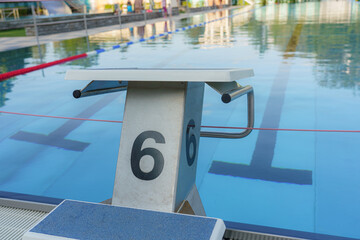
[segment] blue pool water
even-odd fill
[[[0,83],[0,110],[14,112],[60,116],[116,120],[122,120],[125,97],[125,92],[97,96],[75,100],[72,96],[72,91],[83,87],[85,83],[80,81],[64,81],[65,72],[70,69],[128,67],[165,67],[254,68],[255,77],[241,81],[242,85],[252,84],[255,92],[255,127],[271,128],[323,129],[360,130],[360,4],[353,1],[324,1],[293,4],[270,5],[229,18],[152,41],[132,45],[124,49],[106,52],[91,58],[83,59],[31,73]],[[201,138],[197,176],[197,184],[207,215],[228,221],[360,239],[360,160],[360,133],[291,132],[287,131],[253,131],[247,138],[235,140]],[[0,114],[0,190],[45,196],[99,202],[111,197],[122,124],[54,119]],[[242,12],[235,10],[201,15],[175,22],[161,22],[143,27],[113,31],[90,36],[90,48],[94,49],[116,45],[120,40],[127,41],[169,30]],[[246,126],[246,97],[226,105],[221,102],[217,93],[206,86],[202,125],[237,126]],[[85,37],[42,45],[44,63],[88,51]],[[40,64],[38,49],[33,47],[0,53],[0,68],[2,72]],[[76,149],[67,148],[69,141]]]

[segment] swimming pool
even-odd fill
[[[31,73],[0,83],[0,111],[100,119],[122,120],[125,92],[96,96],[75,100],[72,96],[72,90],[84,87],[84,82],[64,81],[64,74],[68,69],[126,67],[225,67],[254,68],[255,77],[241,81],[242,85],[251,84],[255,92],[255,127],[268,128],[359,130],[360,50],[360,4],[353,1],[325,1],[294,4],[270,5],[229,18],[162,38],[135,45]],[[338,133],[291,131],[261,131],[254,131],[246,138],[237,140],[201,138],[197,176],[197,184],[207,214],[227,221],[353,238],[360,238],[360,177],[358,173],[360,166],[360,133]],[[122,124],[115,123],[80,121],[0,114],[0,165],[2,169],[0,176],[0,190],[46,196],[99,202],[111,197]],[[90,36],[90,49],[96,49],[115,45],[121,40],[126,41],[184,26],[231,15],[240,11],[234,10],[201,15],[175,22],[162,22],[137,28],[120,30]],[[246,98],[241,99],[226,105],[220,102],[218,94],[206,87],[202,125],[246,126]],[[88,51],[85,37],[42,45],[43,61],[47,62]],[[37,48],[33,47],[0,53],[1,68],[4,72],[37,64],[41,62]]]

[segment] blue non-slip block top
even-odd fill
[[[143,210],[105,205],[66,200],[53,211],[42,221],[31,230],[30,232],[77,239],[85,239],[89,240],[96,239],[105,239],[109,240],[116,239],[149,240],[162,239],[181,240],[185,239],[190,240],[202,240],[209,239],[215,226],[217,219],[186,215]]]

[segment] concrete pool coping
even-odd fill
[[[20,240],[26,232],[47,216],[59,203],[58,202],[62,199],[55,199],[24,194],[9,193],[5,192],[0,192],[0,219],[2,223],[0,227],[4,231],[0,231],[0,239]],[[277,240],[295,240],[299,238],[268,233],[264,233],[246,230],[226,229],[223,239],[229,240],[252,239]],[[48,203],[45,201],[51,201]]]
[[[0,191],[0,231],[0,239],[20,240],[25,232],[32,228],[37,223],[44,218],[57,206],[65,199],[32,195],[28,194],[11,192]],[[335,240],[356,240],[352,238],[309,232],[272,227],[225,221],[226,230],[222,240],[252,240],[256,239],[269,240],[299,240],[303,239],[324,240],[332,239]],[[99,204],[110,205],[111,203],[111,199],[107,199]]]

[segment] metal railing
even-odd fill
[[[20,17],[19,13],[19,9],[17,8],[2,8],[4,9],[0,9],[0,19],[3,21],[7,20],[5,19],[10,17],[12,16],[15,19],[19,19]]]
[[[224,103],[228,103],[246,94],[247,96],[247,128],[240,132],[231,133],[227,132],[221,132],[201,131],[200,134],[201,137],[219,138],[236,139],[243,138],[249,135],[252,131],[254,124],[254,92],[252,86],[240,86],[240,87],[233,89],[222,94],[221,98]],[[127,90],[128,83],[123,81],[92,81],[81,90],[75,90],[73,93],[74,98],[78,98],[83,97],[90,96],[107,93]]]

